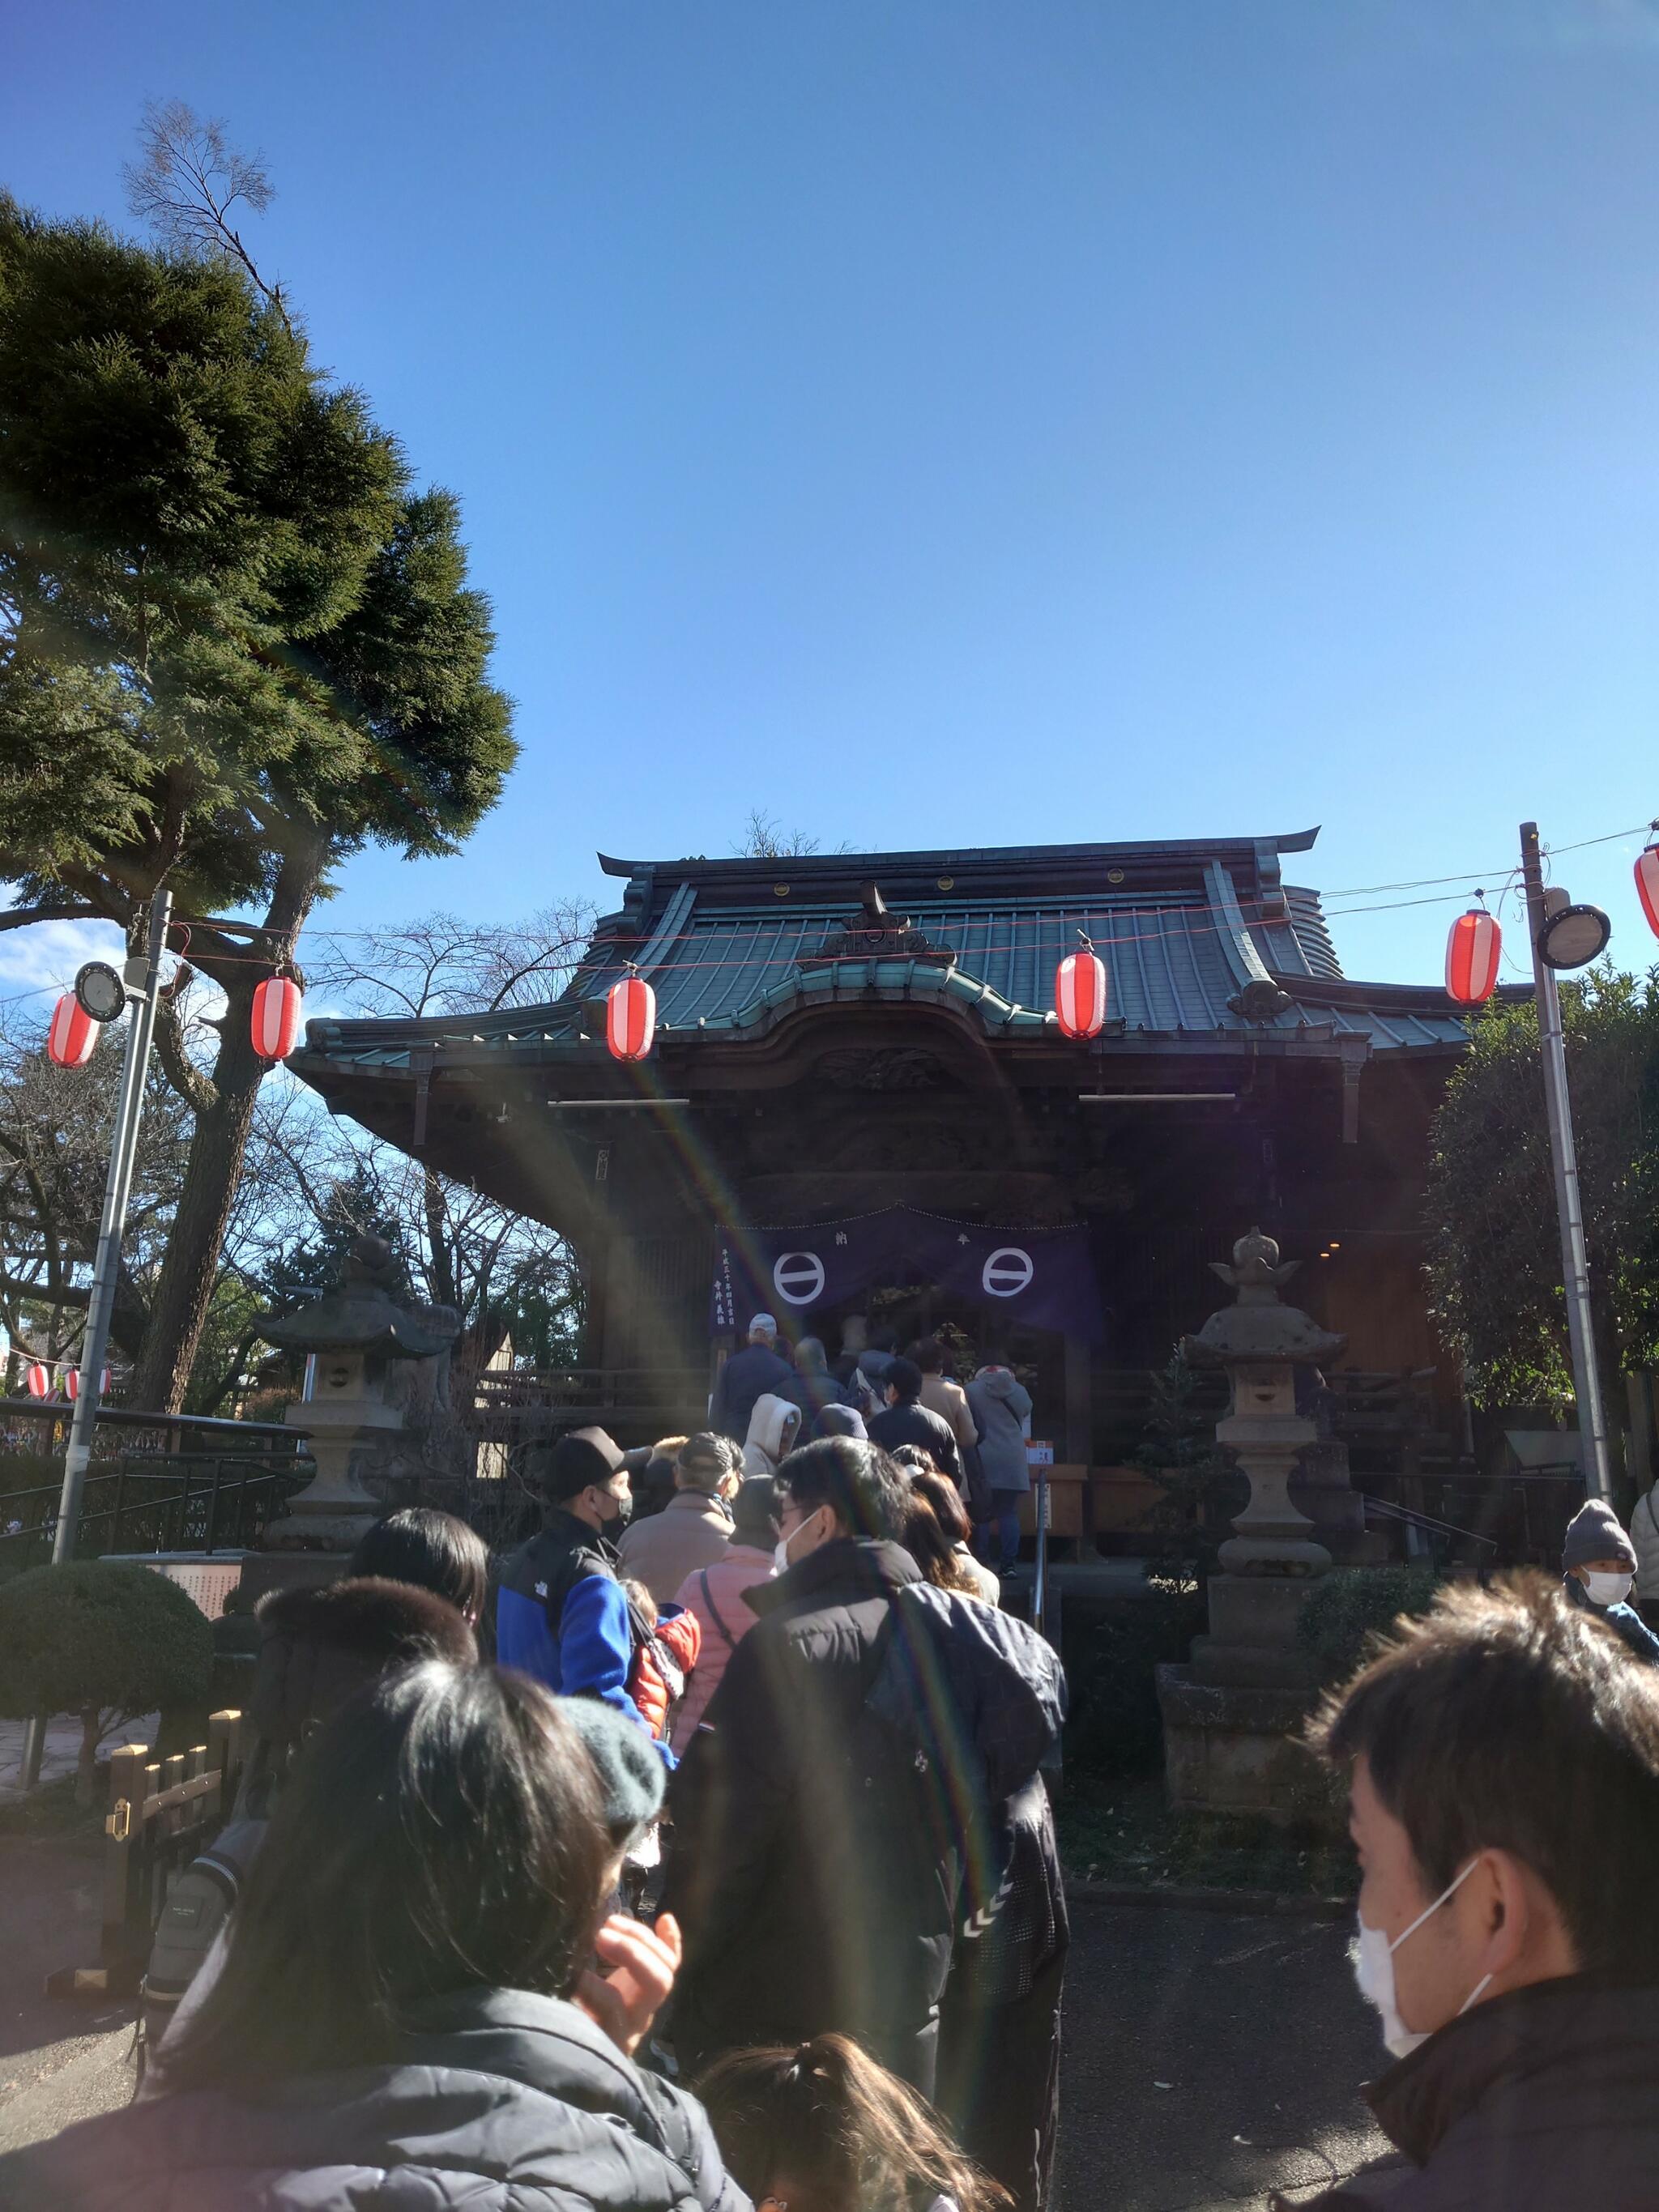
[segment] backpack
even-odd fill
[[[1011,1615],[923,1583],[907,1586],[891,1602],[866,1698],[866,1711],[908,1742],[919,1792],[912,1790],[913,1814],[935,1861],[951,1860],[957,1870],[958,1932],[986,1933],[1006,1901],[1013,1837],[1005,1817],[1009,1801],[1031,1784],[1058,1741],[1067,1708],[1065,1675],[1057,1654],[1037,1632]]]
[[[702,1631],[695,1615],[684,1610],[669,1612],[654,1627],[648,1626],[630,1599],[628,1610],[634,1650],[625,1686],[628,1693],[647,1720],[655,1740],[667,1741],[698,1652]]]

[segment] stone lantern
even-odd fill
[[[1316,1423],[1297,1412],[1297,1374],[1328,1364],[1346,1345],[1279,1295],[1299,1263],[1280,1264],[1278,1243],[1255,1229],[1234,1245],[1231,1266],[1211,1263],[1237,1296],[1183,1344],[1189,1362],[1225,1370],[1231,1387],[1230,1409],[1216,1433],[1250,1481],[1250,1497],[1218,1555],[1223,1571],[1208,1583],[1210,1633],[1195,1639],[1190,1665],[1158,1669],[1170,1801],[1179,1808],[1290,1817],[1317,1808],[1321,1795],[1306,1757],[1294,1743],[1315,1686],[1314,1669],[1296,1640],[1295,1619],[1310,1583],[1333,1564],[1314,1524],[1291,1500],[1289,1486],[1300,1458],[1319,1439]]]
[[[315,1357],[312,1397],[286,1411],[286,1424],[307,1431],[317,1474],[265,1530],[260,1552],[245,1561],[241,1589],[253,1598],[271,1586],[326,1582],[337,1577],[355,1544],[385,1509],[362,1480],[366,1462],[382,1459],[403,1424],[403,1411],[391,1386],[397,1362],[433,1358],[448,1350],[459,1333],[459,1317],[446,1308],[413,1312],[393,1299],[389,1286],[394,1279],[392,1249],[381,1238],[365,1236],[354,1239],[338,1284],[320,1298],[263,1327],[264,1338],[281,1347]]]

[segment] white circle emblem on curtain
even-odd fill
[[[773,1283],[779,1296],[790,1305],[799,1307],[812,1304],[823,1293],[827,1278],[823,1261],[815,1253],[802,1251],[782,1254],[773,1269]]]
[[[992,1297],[1008,1297],[1017,1296],[1030,1285],[1034,1277],[1034,1264],[1030,1254],[1020,1248],[1000,1248],[990,1255],[984,1265],[981,1279],[984,1291]]]

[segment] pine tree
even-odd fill
[[[453,498],[414,489],[396,441],[373,422],[362,397],[325,379],[283,304],[233,259],[144,248],[93,224],[46,222],[0,197],[0,875],[17,894],[0,927],[66,916],[104,916],[132,927],[155,887],[167,884],[179,916],[257,915],[262,933],[251,939],[191,921],[187,957],[228,1000],[211,1069],[193,1064],[170,1013],[157,1030],[162,1064],[196,1116],[189,1159],[133,1389],[137,1403],[176,1408],[188,1381],[262,1074],[249,1035],[253,988],[274,969],[296,973],[295,937],[343,860],[371,842],[416,855],[449,852],[496,799],[514,757],[508,701],[486,681],[492,639],[486,601],[468,587]]]

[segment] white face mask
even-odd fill
[[[1370,1927],[1359,1917],[1356,1939],[1351,1942],[1349,1954],[1359,1992],[1381,2014],[1385,2047],[1396,2060],[1405,2057],[1428,2039],[1428,2032],[1413,2032],[1406,2027],[1397,2008],[1392,1954],[1456,1892],[1478,1862],[1472,1858],[1446,1888],[1392,1943],[1383,1929]],[[1459,2017],[1480,1999],[1493,1977],[1486,1975],[1459,2008]]]
[[[787,1537],[780,1537],[774,1552],[774,1572],[780,1575],[788,1571],[792,1565],[789,1546],[794,1536],[798,1535],[813,1516],[809,1515]]]
[[[1633,1576],[1629,1573],[1612,1573],[1588,1571],[1585,1579],[1585,1585],[1590,1601],[1599,1607],[1606,1607],[1622,1602],[1627,1596],[1633,1584]]]

